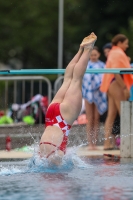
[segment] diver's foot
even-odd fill
[[[92,47],[92,49],[97,39],[97,36],[92,32],[89,36],[85,37],[80,45],[80,47],[85,48],[83,49],[88,48]]]

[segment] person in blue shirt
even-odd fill
[[[82,85],[82,93],[83,97],[85,100],[86,115],[87,121],[87,134],[89,146],[89,149],[92,150],[97,149],[96,146],[97,136],[99,131],[99,127],[100,115],[102,115],[107,109],[107,101],[106,94],[101,92],[99,89],[99,88],[101,84],[102,76],[103,75],[98,73],[96,74],[85,74],[83,78]],[[87,69],[91,69],[91,68],[95,69],[104,68],[105,64],[101,61],[99,60],[100,54],[98,47],[94,47],[92,51],[90,56],[90,60],[88,63]]]

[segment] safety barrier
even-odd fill
[[[22,81],[22,103],[25,103],[25,94],[26,90],[25,85],[25,81],[29,81],[30,83],[30,96],[33,97],[34,85],[34,81],[39,81],[39,86],[38,93],[43,95],[42,92],[42,82],[46,82],[47,83],[48,91],[48,98],[49,102],[51,102],[52,96],[52,88],[50,80],[46,77],[40,76],[5,76],[7,77],[0,76],[0,81],[5,81],[5,107],[6,109],[8,98],[9,100],[8,93],[9,89],[9,85],[8,83],[9,81],[13,81],[14,83],[13,92],[14,96],[13,103],[16,103],[17,97],[17,83],[18,81]]]
[[[0,77],[0,82],[3,81],[5,82],[5,87],[4,94],[5,92],[4,105],[1,107],[5,108],[6,111],[8,103],[8,98],[10,101],[10,97],[8,97],[9,85],[9,81],[12,81],[13,83],[13,102],[9,102],[12,103],[17,103],[17,83],[21,81],[22,83],[22,92],[21,90],[22,97],[21,102],[24,103],[25,103],[25,89],[26,89],[25,85],[25,81],[31,82],[30,83],[30,98],[34,97],[33,96],[34,81],[38,81],[39,83],[38,93],[42,95],[43,95],[42,88],[43,81],[44,82],[46,82],[48,90],[48,102],[51,102],[52,96],[52,86],[50,81],[47,77],[41,76],[3,76]],[[39,114],[39,123],[43,122],[42,121],[42,116],[40,112]]]
[[[133,102],[126,101],[122,101],[121,104],[121,131],[120,129],[121,137],[121,146],[120,144],[121,157],[126,158],[133,158]]]

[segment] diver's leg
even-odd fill
[[[92,33],[86,41],[87,47],[84,40],[81,44],[81,47],[84,47],[84,52],[81,54],[81,52],[79,52],[82,56],[78,56],[80,57],[77,63],[75,64],[74,64],[72,76],[71,79],[70,77],[71,75],[66,71],[65,78],[66,81],[63,82],[68,82],[70,83],[67,86],[65,89],[67,88],[64,95],[63,101],[60,105],[60,111],[62,115],[63,113],[63,117],[67,122],[71,122],[68,124],[72,124],[74,120],[78,115],[80,110],[81,110],[82,98],[81,90],[82,78],[87,66],[90,54],[91,51],[93,46],[96,39],[96,36],[93,34]],[[55,137],[54,140],[53,140],[48,137],[54,136],[53,135],[53,127],[54,127],[54,135],[56,136],[57,140],[58,143],[61,138],[62,140],[63,132],[58,127],[53,126],[48,126],[45,130],[43,136],[46,136],[46,140],[40,141],[43,142],[51,142],[52,140],[52,143],[58,146],[58,145],[55,141]],[[54,102],[56,99],[56,102],[60,102],[61,99],[59,98],[54,98]],[[72,80],[70,82],[69,81],[69,78]],[[56,133],[56,128],[58,128],[57,132]],[[60,136],[59,134],[58,136],[59,132],[61,132]],[[50,148],[51,145],[50,144],[48,148]],[[76,67],[77,69],[78,72],[76,72]],[[41,145],[43,149],[43,144]],[[51,147],[54,148],[54,147],[55,146]],[[44,151],[43,154],[45,153]]]
[[[57,102],[60,103],[62,102],[66,93],[66,92],[68,89],[70,85],[73,75],[73,71],[76,64],[79,60],[83,52],[83,48],[81,47],[80,47],[77,53],[74,57],[70,62],[67,67],[65,72],[64,79],[63,83],[61,87],[56,94],[51,103]]]
[[[81,90],[82,83],[82,79],[84,74],[86,70],[87,65],[89,60],[90,54],[93,48],[95,42],[97,38],[95,34],[93,33],[89,36],[87,37],[86,42],[81,43],[81,46],[84,47],[84,51],[82,55],[77,63],[74,68],[73,73],[73,77],[71,81],[71,83],[66,93],[63,101],[61,105],[61,112],[63,115],[64,119],[70,124],[72,124],[75,119],[76,119],[80,112],[82,104],[82,88]]]

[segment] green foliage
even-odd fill
[[[8,0],[6,1],[0,1],[0,28],[1,26],[0,33],[0,38],[3,38],[0,42],[0,50],[1,60],[5,62],[10,59],[10,55],[13,49],[17,53],[14,55],[23,61],[24,68],[29,67],[27,68],[33,67],[40,68],[49,67],[47,66],[50,62],[53,68],[54,67],[57,54],[57,41],[58,19],[58,2],[54,0],[52,4],[47,0],[44,1],[40,0],[36,1],[36,0],[31,1],[29,0],[18,1],[14,0],[10,1]]]
[[[96,33],[98,37],[96,44],[102,50],[103,45],[107,42],[110,42],[112,38],[115,34],[122,33],[126,33],[127,36],[132,35],[130,19],[133,15],[132,9],[133,7],[133,1],[131,0],[127,1],[123,0],[111,1],[113,0],[99,0],[101,1],[87,0],[81,1],[79,0],[75,1],[67,0],[66,6],[66,10],[65,14],[66,14],[65,28],[67,36],[66,41],[67,49],[69,52],[69,49],[74,49],[74,47],[78,47],[76,45],[73,47],[71,44],[72,41],[74,41],[73,44],[77,44],[78,45],[81,41],[84,36],[88,35],[92,31]],[[130,44],[130,56],[133,51],[133,45],[131,42]],[[69,38],[71,39],[70,43],[68,42]],[[71,32],[71,35],[68,33]]]
[[[3,62],[8,63],[12,58],[16,58],[22,61],[23,68],[57,68],[58,39],[58,0],[51,0],[53,1],[45,0],[25,0],[21,1],[13,0],[7,0],[5,1],[0,1],[0,61]],[[84,37],[93,31],[97,34],[98,40],[96,44],[102,49],[102,47],[105,43],[110,41],[113,36],[118,33],[125,33],[129,37],[130,41],[130,46],[129,53],[132,58],[133,44],[132,40],[133,28],[133,14],[132,10],[133,6],[133,0],[119,0],[115,1],[111,0],[96,0],[98,1],[90,0],[64,0],[64,68],[77,50],[82,39]]]
[[[2,116],[0,119],[0,125],[9,124],[13,124],[13,119],[10,117],[6,116]]]

